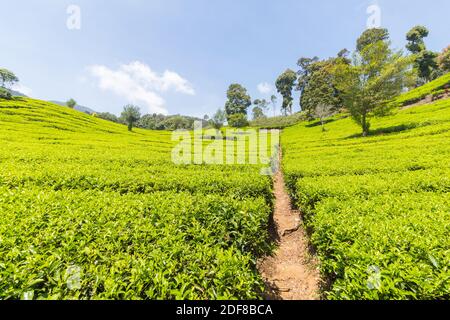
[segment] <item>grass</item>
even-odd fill
[[[322,133],[320,128],[304,124],[285,129],[281,139],[284,153],[283,167],[290,192],[296,204],[304,213],[306,224],[311,233],[311,241],[317,250],[321,265],[321,273],[330,285],[325,291],[325,296],[330,299],[450,299],[450,293],[450,195],[450,100],[441,100],[435,103],[398,111],[392,116],[374,119],[370,136],[366,138],[354,136],[360,129],[349,119],[338,119],[326,125],[327,131]]]

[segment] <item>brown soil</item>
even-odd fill
[[[438,100],[442,100],[450,98],[450,93],[445,93],[438,98],[433,99],[433,98],[431,95],[415,103],[408,105],[402,107],[401,110],[404,110],[409,109],[414,107],[432,103],[438,101]]]
[[[317,259],[313,255],[309,249],[308,237],[304,229],[300,213],[292,208],[290,198],[286,191],[282,172],[280,169],[274,178],[275,211],[273,218],[273,235],[278,246],[273,255],[262,259],[258,264],[258,269],[264,280],[266,285],[265,298],[271,300],[316,300],[320,299],[319,288],[320,278]]]

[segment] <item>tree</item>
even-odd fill
[[[211,126],[217,130],[220,130],[223,126],[226,120],[226,114],[222,109],[218,109],[216,113],[213,116],[210,121]]]
[[[119,120],[117,116],[113,114],[106,112],[102,113],[98,113],[97,116],[98,118],[109,121],[117,123],[119,123]]]
[[[265,115],[262,108],[258,106],[257,106],[252,109],[252,116],[253,120],[263,119],[267,117]]]
[[[239,113],[235,114],[233,114],[228,117],[228,123],[231,127],[240,128],[248,126],[248,121],[246,115]]]
[[[69,108],[74,109],[77,104],[77,102],[73,99],[71,99],[67,101],[66,104]]]
[[[263,99],[256,99],[255,101],[254,99],[253,105],[260,108],[261,109],[263,113],[267,111],[269,107],[269,102],[267,100]]]
[[[307,85],[309,80],[309,78],[314,69],[314,65],[319,61],[318,57],[309,58],[303,57],[298,60],[297,64],[300,68],[298,72],[297,71],[299,78],[298,77],[297,91],[298,89],[301,93]]]
[[[369,45],[379,42],[384,42],[389,40],[389,33],[387,29],[383,28],[372,28],[363,32],[361,36],[358,38],[357,42],[357,46],[356,51],[360,52]]]
[[[330,109],[330,112],[339,110],[342,105],[342,100],[336,87],[335,81],[335,77],[333,73],[334,63],[327,61],[322,62],[317,62],[318,66],[311,74],[307,85],[303,90],[301,98],[302,98],[302,110],[306,112],[306,115],[310,118],[316,118],[317,114],[316,110],[319,105],[325,106]]]
[[[18,77],[12,72],[6,69],[2,68],[1,70],[0,68],[0,87],[7,89],[10,89],[12,86],[13,85],[19,81]]]
[[[416,26],[410,30],[407,34],[406,38],[408,42],[406,46],[407,49],[413,54],[417,54],[427,49],[424,42],[424,38],[428,37],[429,33],[428,29],[426,27],[422,26]]]
[[[140,110],[138,106],[130,105],[126,105],[123,110],[121,114],[121,118],[128,126],[128,131],[132,131],[134,123],[138,121],[141,117]]]
[[[315,118],[315,109],[320,104],[328,105],[336,111],[342,107],[342,99],[340,98],[339,91],[335,84],[335,77],[333,73],[334,67],[338,64],[342,63],[346,64],[350,64],[351,62],[347,57],[349,51],[345,49],[340,51],[336,57],[321,61],[319,61],[317,57],[308,60],[308,63],[299,63],[302,69],[298,72],[300,75],[297,88],[301,92],[300,101],[301,108],[309,118]],[[306,57],[302,59],[305,61]]]
[[[314,116],[319,119],[321,124],[322,129],[322,133],[326,131],[324,124],[324,120],[329,117],[333,114],[333,106],[321,103],[315,107],[314,114]]]
[[[287,115],[288,112],[292,114],[292,103],[293,105],[292,91],[296,83],[297,78],[297,74],[291,69],[287,69],[286,71],[279,76],[276,82],[276,87],[278,92],[282,95],[283,99],[282,108],[284,114]]]
[[[273,110],[274,116],[276,115],[276,110],[277,102],[278,98],[274,95],[272,95],[271,98],[271,102]]]
[[[369,135],[370,121],[370,117],[375,116],[379,116],[387,114],[390,109],[390,101],[400,93],[408,81],[412,73],[410,67],[413,61],[411,57],[403,57],[402,52],[393,52],[390,48],[390,42],[388,37],[383,36],[381,40],[375,38],[377,41],[370,43],[366,41],[368,35],[362,34],[363,41],[358,39],[358,47],[351,64],[340,63],[335,67],[336,83],[345,104],[354,120],[361,126],[363,136]],[[365,46],[359,46],[362,42]]]
[[[417,71],[419,78],[417,84],[418,86],[426,83],[433,80],[439,76],[438,71],[438,64],[437,60],[438,54],[434,52],[427,50],[424,40],[429,34],[429,32],[427,28],[423,26],[416,26],[407,33],[406,38],[408,42],[406,47],[415,57],[415,67]]]
[[[441,69],[442,73],[445,73],[450,72],[450,46],[448,46],[448,47],[444,49],[442,53],[439,55],[438,60],[439,68]]]
[[[238,84],[231,84],[227,92],[227,101],[225,105],[225,110],[228,121],[231,115],[239,114],[246,115],[248,107],[251,105],[251,99],[246,90],[242,85]]]

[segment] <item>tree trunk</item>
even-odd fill
[[[128,127],[128,131],[132,131],[133,126],[132,122],[129,122]]]
[[[363,137],[367,137],[369,133],[369,130],[367,120],[367,116],[365,112],[362,116],[362,124],[361,122],[363,131],[362,133]]]

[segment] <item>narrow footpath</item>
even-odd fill
[[[308,244],[308,237],[303,227],[300,212],[292,209],[290,197],[286,191],[283,174],[280,168],[274,177],[275,210],[273,217],[273,237],[276,242],[277,247],[272,256],[263,258],[258,264],[258,269],[264,280],[266,285],[265,298],[272,300],[316,300],[320,299],[319,290],[319,285],[320,279],[317,260],[310,252]]]

